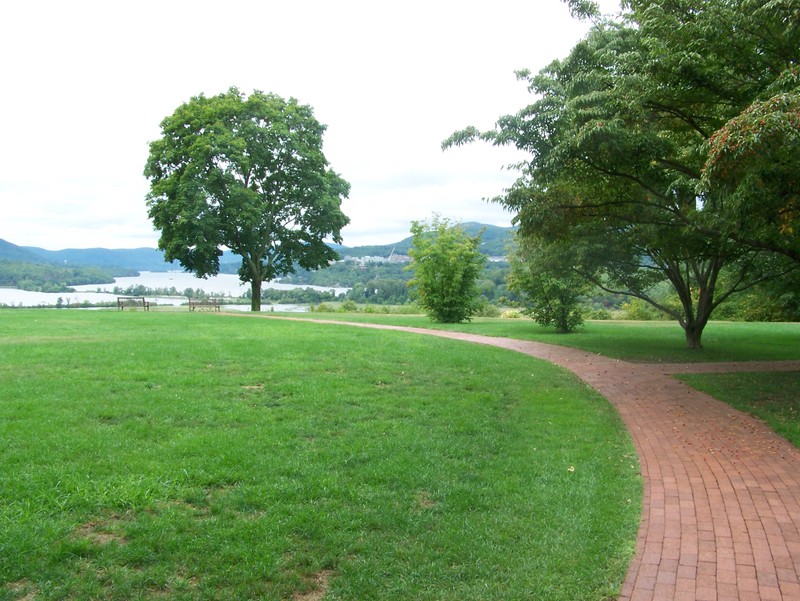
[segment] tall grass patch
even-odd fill
[[[507,599],[511,598],[602,599],[615,596],[633,551],[640,509],[640,481],[633,446],[611,406],[566,371],[504,350],[407,334],[207,314],[40,310],[0,312],[0,599],[272,599]]]

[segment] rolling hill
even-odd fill
[[[181,268],[177,263],[166,263],[162,251],[152,248],[116,249],[97,248],[77,249],[49,250],[37,247],[21,247],[0,238],[0,260],[41,264],[51,264],[65,266],[84,266],[119,267],[141,271],[165,271]],[[462,226],[468,234],[473,236],[484,229],[480,251],[489,256],[504,256],[514,228],[502,227],[472,223],[466,223]],[[359,257],[370,256],[387,257],[392,253],[406,255],[411,247],[412,238],[408,237],[398,242],[382,245],[349,247],[331,244],[341,256]],[[220,264],[239,264],[239,259],[230,253],[224,253]]]
[[[494,226],[471,222],[461,224],[467,234],[474,237],[483,229],[480,251],[489,256],[504,256],[507,251],[507,247],[511,240],[514,228]],[[370,256],[388,257],[392,252],[396,254],[407,255],[412,245],[412,238],[410,236],[400,241],[392,244],[383,245],[351,247],[332,245],[341,255],[357,257]]]
[[[114,266],[143,271],[164,271],[181,268],[176,264],[165,263],[163,251],[152,248],[118,249],[95,248],[83,249],[66,249],[53,251],[35,247],[23,247],[48,262],[66,265]]]
[[[2,239],[0,239],[0,260],[16,262],[37,263],[43,263],[43,257],[32,251],[16,245]]]

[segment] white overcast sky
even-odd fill
[[[390,243],[409,236],[410,220],[427,220],[434,212],[455,220],[509,226],[512,215],[482,199],[500,194],[516,177],[504,167],[520,155],[479,143],[442,152],[439,145],[449,134],[468,125],[489,129],[499,116],[516,112],[532,99],[513,71],[526,67],[536,72],[554,59],[564,57],[590,26],[572,19],[561,0],[423,1],[293,0],[115,0],[7,0],[0,10],[0,237],[14,244],[52,249],[102,247],[113,248],[156,247],[158,236],[147,216],[145,201],[148,183],[142,174],[150,142],[160,136],[159,122],[199,92],[211,96],[235,86],[247,94],[255,89],[297,99],[313,107],[318,120],[327,125],[323,148],[332,168],[352,184],[350,196],[342,205],[352,223],[342,232],[347,246]],[[617,0],[603,0],[600,4],[607,12],[618,9]]]

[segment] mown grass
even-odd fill
[[[574,347],[608,356],[638,362],[690,362],[774,360],[800,360],[800,323],[769,323],[711,322],[704,333],[704,349],[687,350],[679,325],[669,322],[617,322],[609,321],[589,322],[576,333],[560,334],[542,327],[527,319],[478,319],[466,324],[434,324],[424,317],[332,314],[327,316],[337,320],[365,321],[474,332],[487,335],[533,340]],[[676,376],[691,385],[736,408],[761,418],[770,428],[800,448],[800,372],[747,372],[720,374],[696,374]]]
[[[552,328],[544,328],[527,318],[508,319],[494,318],[475,318],[470,322],[459,324],[437,324],[422,316],[387,315],[371,314],[320,313],[316,314],[293,314],[294,317],[389,324],[470,332],[478,334],[532,340],[577,348],[615,358],[640,362],[704,362],[800,359],[800,323],[711,322],[704,331],[702,349],[687,349],[682,328],[675,322],[647,321],[589,321],[577,331],[569,334],[556,333]]]
[[[794,445],[800,448],[800,372],[747,372],[743,373],[708,374],[690,374],[677,376],[690,385],[732,405],[763,420],[767,425]]]
[[[633,446],[610,405],[566,372],[530,358],[502,350],[408,334],[206,314],[97,311],[19,310],[0,312],[0,599],[310,599],[325,592],[325,599],[613,599],[633,551],[640,510],[640,482]]]
[[[386,316],[355,314],[326,314],[330,319],[371,322],[465,331],[488,335],[533,340],[578,348],[611,357],[637,362],[689,362],[776,360],[800,360],[800,323],[711,322],[705,329],[703,350],[687,350],[681,328],[673,322],[609,321],[587,322],[577,333],[561,334],[542,327],[527,319],[475,319],[472,323],[443,325],[432,323],[424,316]],[[800,448],[800,372],[695,374],[678,377],[695,387],[736,408],[761,418],[770,428]]]

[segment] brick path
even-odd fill
[[[616,405],[633,438],[640,459],[644,484],[643,513],[638,536],[637,550],[624,583],[620,600],[743,600],[800,600],[800,452],[758,421],[674,379],[670,373],[800,369],[800,362],[791,362],[726,365],[639,365],[613,360],[570,349],[547,349],[531,344],[520,350],[570,369]]]
[[[633,364],[573,349],[533,342],[424,329],[349,323],[344,325],[415,332],[502,347],[545,359],[574,372],[616,406],[635,443],[641,464],[644,490],[643,507],[636,552],[623,585],[620,601],[666,600],[725,601],[771,600],[800,601],[800,452],[760,422],[676,380],[671,374],[695,372],[800,370],[800,361],[680,365]]]

